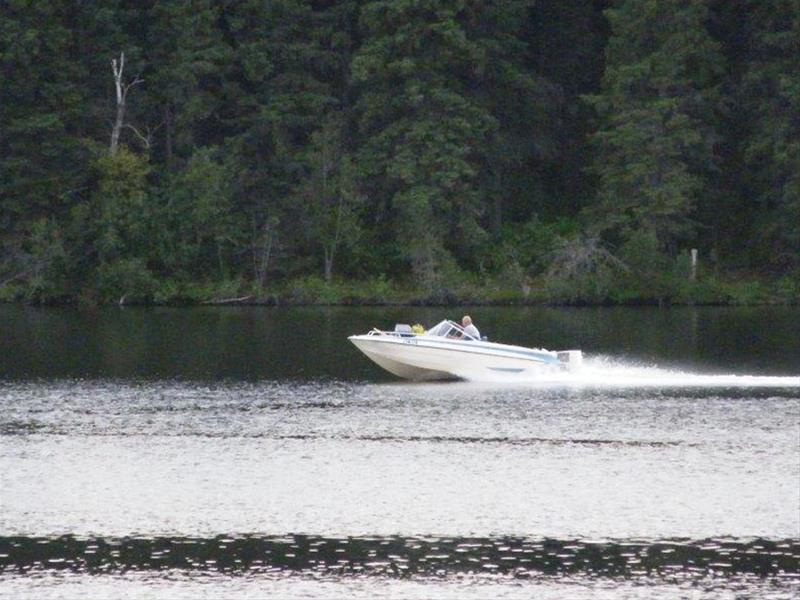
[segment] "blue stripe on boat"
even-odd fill
[[[463,344],[474,344],[476,349],[480,349],[489,352],[503,352],[517,354],[529,357],[535,358],[544,362],[556,364],[560,364],[558,358],[548,354],[528,350],[513,348],[488,348],[478,345],[480,343],[473,341],[461,341],[451,342],[443,340],[417,337],[418,342],[440,344],[464,351],[471,351]]]

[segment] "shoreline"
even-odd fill
[[[321,301],[300,301],[289,298],[283,299],[268,298],[234,302],[192,301],[174,301],[166,302],[138,301],[94,303],[88,303],[73,299],[58,301],[16,301],[0,300],[0,305],[51,308],[104,308],[109,307],[132,308],[225,308],[248,307],[281,308],[317,307],[322,308],[438,307],[510,307],[583,308],[617,308],[621,307],[638,308],[707,307],[799,307],[800,302],[778,300],[750,302],[724,301],[677,301],[635,300],[623,302],[604,301],[606,302],[539,300],[500,301],[488,300],[458,299],[451,301],[438,301],[421,299],[390,301],[379,301],[368,299],[347,299],[335,302]]]
[[[544,278],[526,281],[526,285],[489,279],[465,278],[431,289],[382,277],[365,280],[335,279],[328,281],[314,275],[277,282],[262,289],[241,278],[216,281],[154,280],[147,285],[138,287],[133,283],[113,289],[90,287],[56,290],[33,289],[24,285],[8,284],[0,287],[0,303],[49,306],[265,306],[549,306],[557,307],[658,306],[800,306],[800,277],[793,274],[772,278],[747,274],[708,275],[694,280],[678,278],[608,280],[588,277],[570,280]]]

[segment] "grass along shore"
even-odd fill
[[[128,289],[107,290],[87,287],[70,293],[58,293],[30,286],[8,283],[0,287],[0,302],[52,305],[184,305],[446,305],[461,304],[486,305],[800,305],[800,276],[785,276],[771,279],[753,275],[700,275],[694,280],[665,275],[645,277],[624,274],[611,277],[594,275],[576,278],[546,276],[514,282],[502,279],[463,276],[424,287],[382,277],[366,280],[333,279],[329,282],[318,276],[293,278],[257,290],[250,282],[239,279],[220,281],[185,281],[170,279],[139,282]]]

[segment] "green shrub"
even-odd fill
[[[24,296],[24,290],[19,284],[10,283],[0,286],[0,302],[15,302],[21,300]]]
[[[678,302],[692,304],[728,304],[731,298],[729,286],[724,282],[711,275],[706,275],[698,274],[697,280],[693,282],[687,279],[678,287],[675,299]]]
[[[547,297],[556,302],[575,303],[594,303],[607,301],[616,279],[627,268],[622,262],[603,247],[598,237],[577,236],[570,238],[558,238],[549,258],[550,262],[544,275],[544,285]]]
[[[389,281],[383,273],[377,277],[364,281],[352,281],[343,286],[343,299],[346,303],[353,304],[381,304],[399,302],[398,293],[390,280]]]
[[[529,221],[523,224],[507,224],[503,227],[499,241],[489,250],[488,269],[512,286],[520,283],[522,277],[539,274],[545,270],[549,263],[553,250],[561,239],[574,237],[577,230],[577,224],[573,219],[564,218],[548,223],[541,222],[535,214]]]
[[[649,301],[661,302],[669,299],[674,290],[671,275],[674,265],[670,258],[660,250],[660,245],[654,232],[647,230],[639,230],[631,234],[619,250],[618,256],[626,268],[617,273],[610,294],[615,302],[623,303]]]
[[[571,304],[596,303],[604,303],[609,300],[613,285],[613,281],[607,273],[595,273],[586,273],[582,278],[548,278],[545,289],[546,296],[550,302]]]
[[[155,278],[146,266],[143,260],[138,258],[126,258],[103,264],[97,269],[97,288],[102,302],[141,302],[151,300],[157,286]]]
[[[296,279],[288,283],[286,287],[290,301],[299,304],[337,304],[341,303],[343,294],[338,285],[333,282],[327,282],[322,278],[316,275],[310,275],[303,278]]]
[[[526,296],[521,288],[503,285],[498,282],[492,284],[485,287],[484,294],[484,301],[493,304],[522,304],[542,299],[541,297],[537,298],[530,294]]]
[[[796,274],[783,276],[776,282],[774,287],[776,298],[779,302],[796,304],[800,302],[800,273],[794,273]]]
[[[184,285],[171,278],[160,280],[153,294],[153,301],[157,304],[165,304],[186,303],[194,301],[186,292]]]
[[[768,303],[770,298],[767,288],[759,281],[753,280],[728,284],[728,291],[731,303],[739,305],[750,305]]]

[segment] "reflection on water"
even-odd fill
[[[64,536],[56,538],[0,537],[0,571],[24,573],[32,569],[66,570],[103,574],[112,571],[174,569],[219,572],[308,572],[339,575],[358,574],[401,577],[442,575],[455,573],[508,575],[518,578],[546,575],[584,575],[612,577],[660,576],[686,572],[698,578],[739,574],[748,574],[800,582],[800,540],[744,540],[722,539],[649,541],[528,539],[516,537],[484,538],[361,537],[331,538],[301,535],[266,537],[220,535],[212,539],[163,537],[110,539]]]
[[[162,598],[173,600],[256,598],[284,598],[421,599],[483,600],[487,598],[511,600],[565,600],[669,600],[695,598],[710,600],[750,599],[767,600],[788,600],[796,598],[799,586],[795,582],[749,575],[699,577],[677,573],[668,578],[640,576],[630,578],[592,577],[579,575],[537,576],[523,579],[493,574],[442,576],[404,578],[356,575],[338,576],[279,571],[275,573],[254,572],[224,573],[170,570],[114,572],[100,576],[62,570],[30,571],[24,575],[0,575],[0,594],[16,600],[50,598]]]
[[[395,380],[360,354],[345,338],[352,333],[364,333],[375,326],[390,327],[396,322],[433,324],[445,317],[455,318],[468,310],[479,322],[481,331],[495,341],[555,349],[581,348],[588,357],[609,356],[611,364],[599,366],[613,368],[618,361],[676,371],[746,375],[800,376],[800,310],[796,307],[723,308],[603,308],[559,309],[539,307],[477,307],[453,309],[434,307],[341,308],[268,308],[264,307],[167,309],[111,308],[89,311],[49,309],[0,305],[0,378],[155,378],[205,380],[222,379],[245,380],[282,379],[305,380],[324,378],[389,381]],[[660,385],[657,375],[653,385]]]
[[[592,598],[635,599],[682,598],[701,594],[703,598],[756,597],[766,600],[790,598],[800,589],[800,540],[727,539],[683,540],[564,540],[511,537],[488,538],[372,537],[331,538],[301,535],[261,537],[220,534],[210,539],[169,537],[108,539],[65,536],[57,538],[0,537],[0,588],[14,598],[65,597],[139,597],[190,598],[278,597],[373,598]]]

